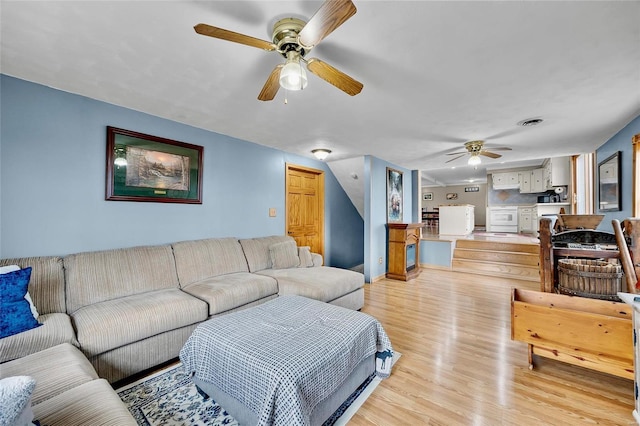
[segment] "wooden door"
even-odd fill
[[[310,246],[312,252],[318,253],[324,256],[324,171],[290,164],[286,164],[286,219],[286,233],[295,239],[298,246]]]

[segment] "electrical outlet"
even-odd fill
[[[378,262],[380,264],[384,263],[383,262],[383,258],[381,257],[379,257]]]

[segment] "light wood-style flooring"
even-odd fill
[[[536,368],[532,371],[528,369],[526,344],[510,340],[510,291],[512,287],[539,290],[539,283],[437,270],[423,269],[418,278],[408,282],[384,279],[365,286],[365,306],[362,311],[371,314],[382,323],[394,346],[403,355],[394,367],[390,378],[383,381],[351,420],[350,425],[635,425],[632,413],[634,406],[633,381],[542,358],[535,357]]]

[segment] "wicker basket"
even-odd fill
[[[620,301],[616,293],[622,290],[622,270],[620,265],[606,262],[601,260],[583,259],[558,259],[558,288],[561,293],[566,294],[605,300]]]

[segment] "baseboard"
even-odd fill
[[[385,278],[386,278],[386,272],[385,274],[377,276],[372,278],[369,283],[372,284]]]

